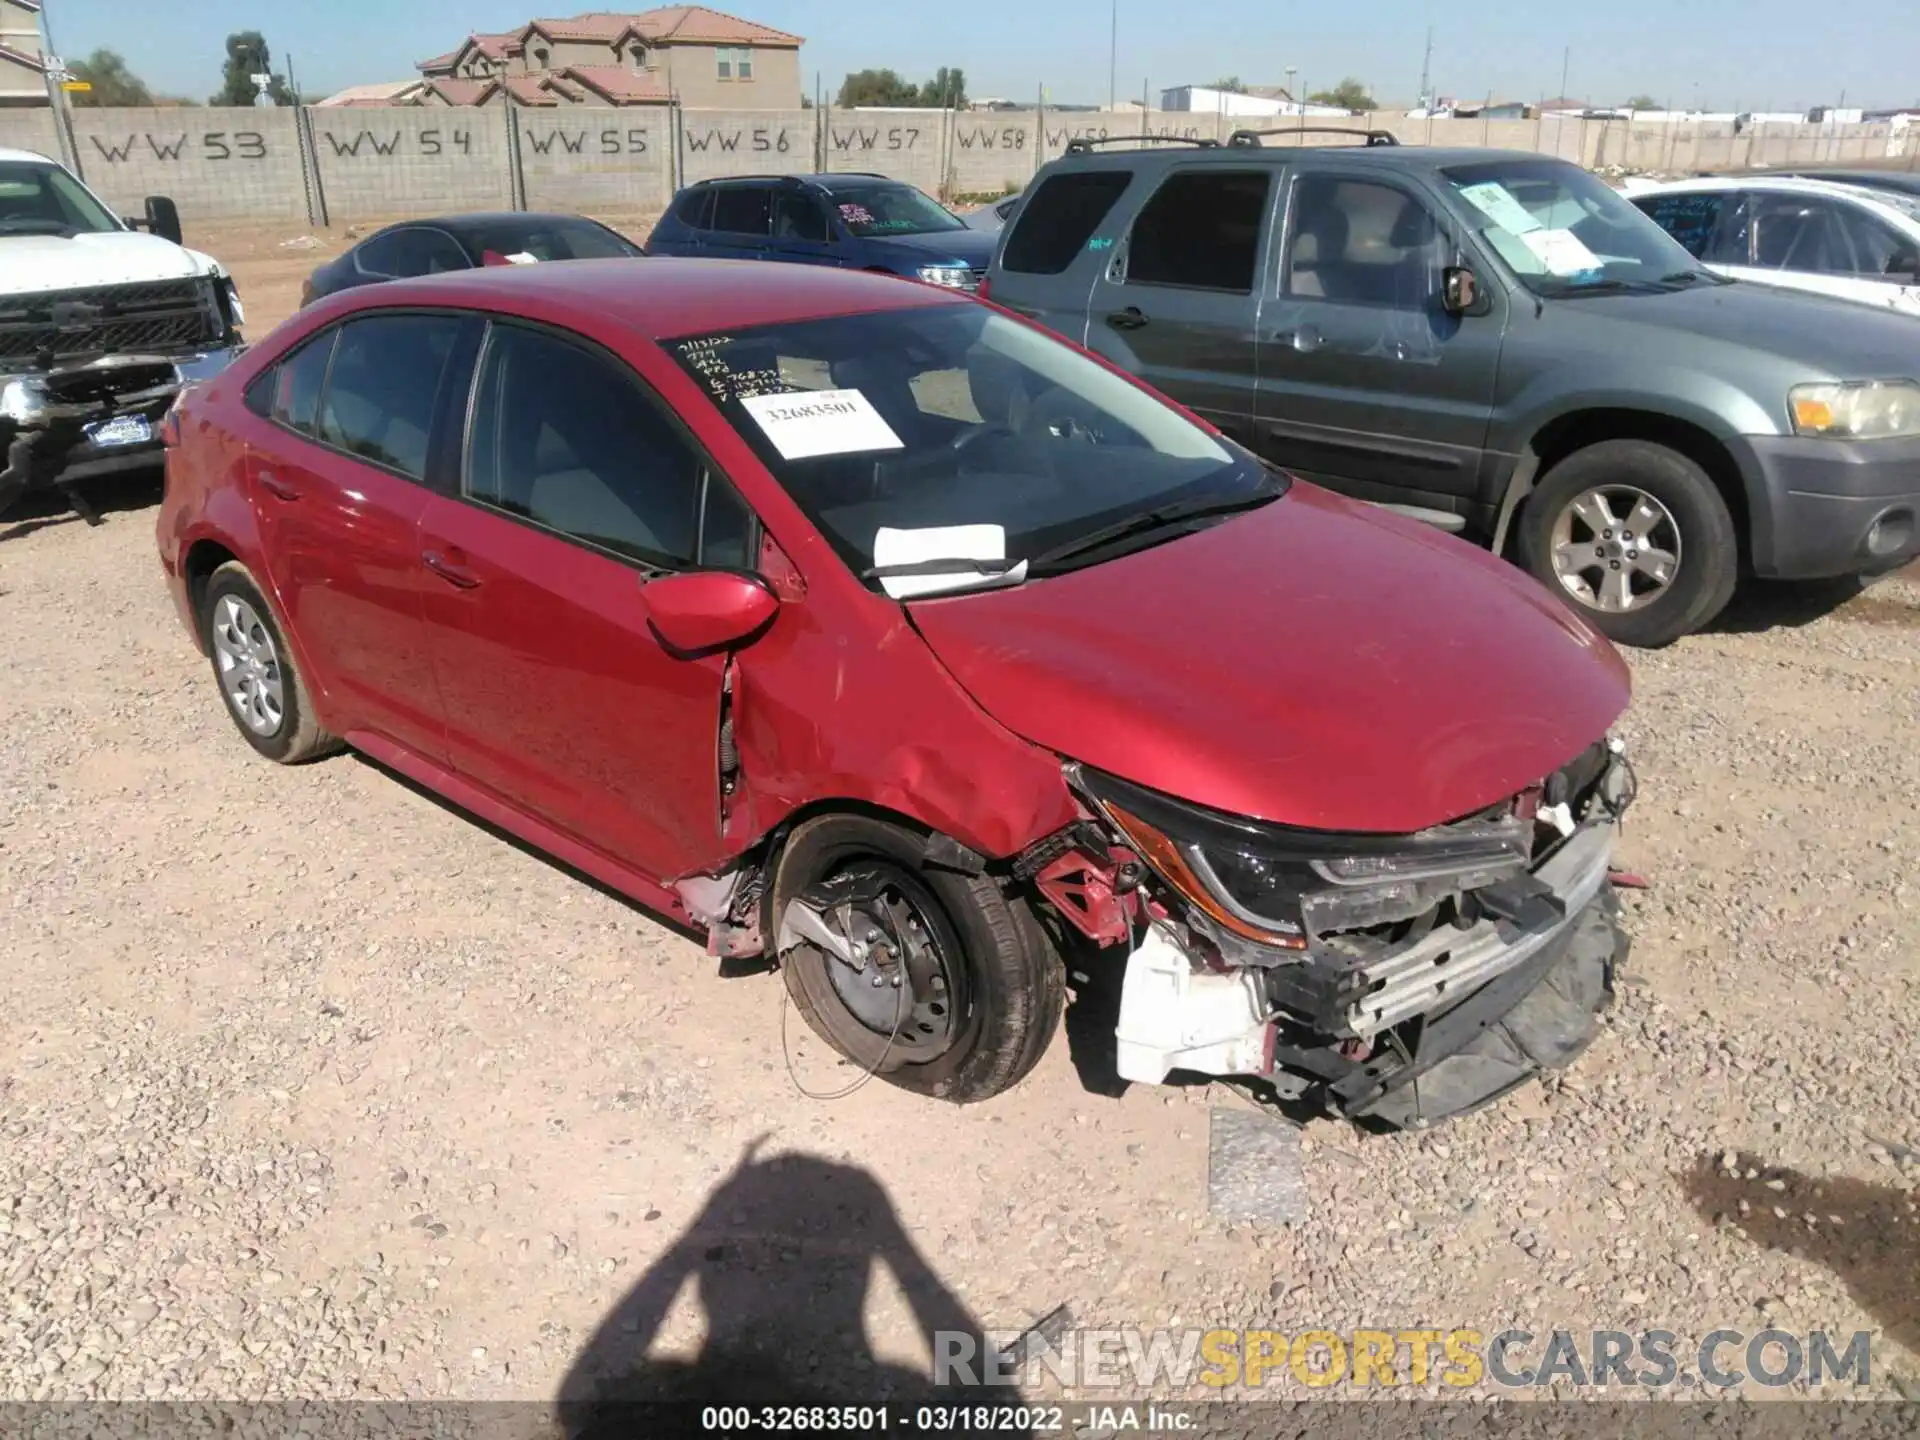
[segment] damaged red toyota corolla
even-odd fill
[[[1420,526],[1294,482],[1118,372],[993,307],[908,281],[786,266],[659,260],[493,270],[353,291],[305,312],[175,409],[158,541],[175,597],[243,736],[266,757],[292,763],[347,743],[637,900],[707,933],[713,954],[775,958],[804,1017],[853,1062],[910,1088],[964,1102],[999,1093],[1030,1070],[1058,1028],[1066,968],[1121,977],[1120,1073],[1155,1082],[1174,1070],[1257,1078],[1346,1114],[1410,1125],[1462,1110],[1572,1056],[1592,1034],[1623,947],[1607,878],[1609,850],[1632,783],[1607,729],[1627,701],[1627,674],[1611,647],[1515,570]]]

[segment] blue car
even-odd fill
[[[679,192],[644,247],[649,255],[775,260],[885,272],[969,291],[977,289],[990,261],[997,236],[976,231],[913,186],[874,174],[834,174],[717,179],[699,182]]]

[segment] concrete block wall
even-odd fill
[[[513,111],[518,130],[517,142],[525,205],[530,209],[616,215],[659,210],[673,192],[674,137],[671,111],[661,107],[610,109],[521,109]]]
[[[289,109],[167,107],[151,109],[73,109],[73,130],[82,178],[121,213],[138,214],[148,194],[172,197],[187,222],[205,218],[247,218],[305,220],[307,210],[296,114]]]
[[[702,179],[739,175],[808,173],[816,169],[816,112],[805,110],[781,111],[683,111],[679,112],[680,133],[678,151],[681,186]],[[659,110],[661,124],[670,127],[674,121],[671,111]]]
[[[241,217],[325,223],[520,206],[621,216],[657,210],[680,185],[711,177],[868,170],[906,181],[938,196],[989,195],[1025,185],[1040,165],[1063,154],[1069,140],[1142,135],[1224,140],[1237,128],[1278,130],[1269,146],[1342,143],[1307,128],[1294,140],[1284,116],[1267,122],[1200,112],[1068,112],[1049,110],[967,113],[921,110],[702,111],[663,107],[577,108],[129,109],[76,109],[72,117],[83,176],[115,207],[132,214],[148,194],[170,194],[187,219]],[[1674,125],[1588,120],[1430,120],[1372,114],[1347,123],[1392,132],[1405,144],[1500,148],[1548,154],[1593,167],[1673,172],[1907,157],[1920,166],[1920,126],[1896,134],[1888,126],[1759,126],[1734,134],[1730,125]],[[0,110],[0,145],[60,154],[53,116],[46,110]]]
[[[513,208],[515,201],[508,158],[509,128],[522,112],[501,107],[476,108],[358,107],[309,110],[313,152],[327,219],[332,223],[365,218]]]

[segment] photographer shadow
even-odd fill
[[[931,1357],[978,1357],[987,1352],[983,1329],[944,1284],[906,1233],[884,1189],[866,1170],[801,1153],[756,1159],[757,1141],[672,1246],[600,1323],[561,1383],[557,1407],[563,1432],[576,1440],[706,1433],[700,1412],[706,1407],[887,1406],[895,1418],[924,1404],[1020,1404],[1013,1386],[936,1385],[926,1374],[875,1356],[864,1315],[874,1266],[887,1265],[911,1309],[914,1327]],[[691,1282],[705,1325],[705,1340],[692,1358],[658,1358],[648,1355],[682,1289]],[[841,1433],[868,1433],[868,1427],[842,1426]]]

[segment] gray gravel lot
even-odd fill
[[[810,1089],[845,1078],[784,1008],[776,977],[723,979],[696,945],[353,756],[289,771],[256,759],[235,733],[161,586],[148,507],[106,523],[0,523],[0,941],[8,983],[0,1047],[0,1398],[551,1397],[596,1328],[680,1356],[719,1335],[789,1334],[778,1300],[823,1251],[879,1265],[860,1305],[802,1332],[827,1368],[852,1351],[880,1377],[928,1364],[913,1308],[929,1274],[984,1326],[1021,1328],[1065,1301],[1084,1324],[1528,1328],[1875,1330],[1874,1395],[1920,1380],[1920,1062],[1920,584],[1887,581],[1833,614],[1807,619],[1776,596],[1742,603],[1720,631],[1632,659],[1638,693],[1626,729],[1643,781],[1624,856],[1654,887],[1628,899],[1634,971],[1600,1041],[1565,1079],[1430,1134],[1381,1138],[1320,1120],[1305,1132],[1311,1219],[1287,1230],[1221,1226],[1204,1213],[1208,1104],[1237,1101],[1199,1088],[1091,1094],[1062,1041],[1012,1095],[959,1111],[873,1084],[830,1104],[797,1095],[782,1058],[782,1024]],[[698,1293],[652,1276],[641,1313],[619,1307],[658,1261],[705,1269]]]

